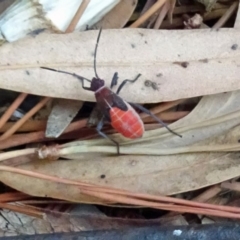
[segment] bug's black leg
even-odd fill
[[[39,67],[46,70],[48,70],[53,71],[66,74],[70,75],[76,78],[81,81],[82,85],[82,87],[83,89],[91,91],[91,88],[85,87],[84,84],[84,80],[86,80],[90,82],[92,81],[88,79],[77,74],[69,72],[64,71],[51,68],[45,67]]]
[[[167,130],[175,135],[180,136],[178,137],[182,137],[183,136],[175,132],[168,127],[166,123],[165,123],[161,120],[155,115],[150,111],[142,106],[138,104],[134,103],[130,103],[131,106],[132,104],[132,106],[137,108],[146,113],[156,120],[159,123],[164,126]]]
[[[117,86],[118,76],[118,72],[115,72],[112,78],[112,79],[110,87],[112,89],[116,84]]]
[[[120,94],[119,93],[125,84],[128,82],[134,83],[141,75],[142,74],[138,74],[136,78],[132,80],[127,79],[122,82],[118,88],[116,94]]]
[[[104,117],[102,117],[102,118],[98,123],[96,130],[97,130],[98,134],[104,138],[106,138],[113,142],[116,146],[117,148],[117,152],[118,156],[120,154],[119,143],[112,139],[104,133],[101,131],[104,124]]]

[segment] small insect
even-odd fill
[[[114,73],[111,83],[110,88],[105,85],[105,81],[99,77],[97,73],[96,62],[96,58],[98,45],[102,30],[101,28],[97,38],[94,54],[94,68],[95,76],[90,80],[77,74],[69,72],[54,69],[46,67],[40,67],[43,69],[49,70],[70,75],[76,78],[81,81],[83,89],[95,92],[95,96],[97,104],[98,109],[102,112],[102,119],[98,122],[96,130],[101,136],[110,140],[116,145],[117,149],[117,153],[120,154],[119,149],[119,143],[111,138],[101,131],[103,126],[106,121],[110,122],[111,126],[125,137],[131,139],[141,138],[145,130],[143,122],[138,114],[133,107],[137,108],[142,111],[148,114],[172,133],[180,137],[183,137],[172,130],[162,121],[148,110],[140,105],[133,103],[129,103],[125,101],[118,95],[121,90],[126,83],[129,82],[133,83],[138,80],[141,75],[142,74],[138,74],[135,78],[131,80],[127,79],[122,82],[115,93],[111,90],[117,84],[118,78],[118,72]],[[91,82],[90,87],[84,87],[84,80]]]

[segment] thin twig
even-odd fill
[[[12,210],[10,211],[22,213],[30,216],[41,218],[43,217],[43,213],[39,211],[29,208],[23,208],[23,206],[19,206],[11,204],[4,203],[0,202],[0,208],[5,209]]]
[[[16,132],[29,132],[45,130],[46,129],[47,121],[45,120],[27,120],[19,129],[18,128]],[[10,128],[16,123],[14,122],[6,122],[5,124],[0,130],[1,133],[6,131]]]
[[[164,112],[156,114],[155,115],[160,119],[165,122],[171,121],[175,121],[180,119],[184,117],[190,113],[189,111],[177,111],[173,112]],[[144,123],[148,123],[157,122],[156,120],[151,117],[146,117],[148,118],[144,118]]]
[[[23,93],[21,93],[15,100],[3,115],[0,120],[0,130],[8,120],[11,117],[14,112],[24,100],[27,96],[29,94]]]
[[[28,205],[40,205],[55,204],[79,204],[76,202],[69,202],[62,200],[52,200],[46,199],[48,200],[42,200],[36,199],[38,200],[21,200],[21,204]]]
[[[155,2],[155,0],[147,0],[144,7],[143,8],[140,14],[141,15],[143,15]]]
[[[68,27],[65,32],[65,33],[69,33],[74,31],[83,14],[91,0],[83,0],[80,5],[76,13]]]
[[[99,193],[83,189],[81,189],[81,193],[91,196],[100,198],[106,200],[111,201],[115,201],[119,203],[136,205],[139,206],[151,207],[152,208],[165,210],[178,212],[183,213],[188,212],[186,213],[191,213],[205,215],[210,215],[214,216],[240,219],[240,215],[237,213],[233,213],[227,212],[220,210],[214,210],[210,209],[200,208],[185,206],[181,206],[168,204],[153,202],[146,201],[137,199],[133,199],[127,196],[115,196],[111,194],[103,193]]]
[[[19,127],[20,127],[30,118],[42,108],[50,99],[49,97],[45,97],[37,104],[26,114],[11,127],[10,129],[0,136],[0,141],[2,141],[6,139],[15,133]]]
[[[217,195],[218,194],[222,191],[222,189],[219,185],[215,185],[211,187],[196,197],[191,200],[201,202],[206,202]]]
[[[238,2],[234,2],[224,14],[214,25],[212,28],[213,29],[218,29],[222,27],[232,15],[236,10],[238,6],[239,3]]]
[[[12,147],[19,146],[24,144],[36,142],[46,140],[45,133],[44,131],[37,131],[39,132],[35,132],[23,134],[17,134],[10,137],[4,141],[0,141],[0,149],[4,149]],[[84,119],[71,123],[63,133],[68,133],[76,130],[85,127],[87,123],[87,119]]]
[[[18,146],[22,146],[20,145],[31,143],[38,142],[44,140],[45,140],[45,132],[43,131],[37,131],[39,132],[35,132],[23,134],[15,134],[3,141],[0,141],[0,150],[2,150],[8,148]]]
[[[223,182],[223,184],[222,182],[220,186],[224,189],[227,189],[235,191],[240,192],[240,183],[238,182],[231,182],[233,183],[229,182]]]
[[[32,197],[21,192],[8,192],[6,193],[0,194],[0,202],[12,202],[28,199]]]
[[[221,187],[219,185],[215,185],[211,187],[196,197],[190,200],[197,202],[208,202],[208,200],[212,198],[218,194],[222,191]],[[179,213],[173,212],[171,212],[167,214],[163,217],[171,217],[176,216],[178,215],[179,217]]]
[[[166,1],[167,0],[159,0],[141,16],[133,23],[128,27],[131,28],[136,28],[138,27],[151,17],[153,14],[157,12]]]
[[[163,21],[163,20],[167,14],[170,8],[170,1],[168,0],[168,2],[167,0],[163,6],[160,11],[157,19],[155,23],[153,28],[155,29],[159,29],[159,28],[161,25]]]

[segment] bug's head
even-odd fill
[[[90,87],[92,91],[96,91],[102,87],[103,87],[105,83],[104,80],[103,80],[99,78],[93,78],[91,82],[91,87]]]

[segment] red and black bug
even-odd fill
[[[119,155],[119,143],[112,139],[101,131],[105,121],[109,121],[113,128],[127,138],[134,139],[142,137],[145,130],[143,122],[134,108],[137,108],[142,111],[148,114],[172,133],[180,137],[183,137],[172,130],[162,121],[156,116],[149,111],[149,110],[138,104],[132,103],[128,103],[118,96],[119,93],[125,84],[128,82],[134,83],[142,75],[139,74],[132,80],[127,79],[122,82],[115,93],[111,90],[117,84],[118,76],[118,72],[114,73],[111,83],[110,88],[105,85],[105,81],[98,76],[96,68],[96,58],[98,45],[102,30],[100,29],[98,36],[94,53],[94,67],[95,77],[91,80],[88,79],[77,74],[45,67],[40,68],[70,75],[79,79],[82,83],[83,89],[95,92],[95,96],[98,108],[102,113],[102,117],[97,126],[97,130],[99,135],[112,141],[117,147],[117,152]],[[91,82],[90,87],[84,87],[84,80]]]

